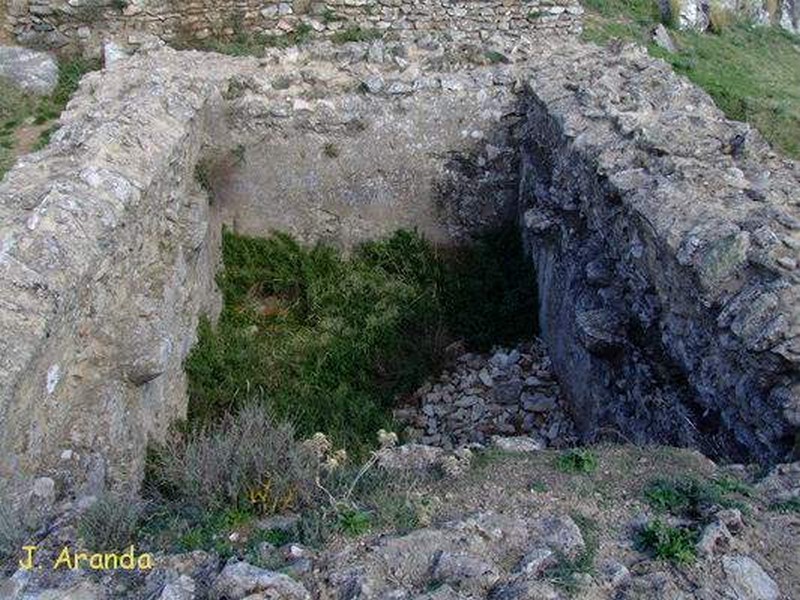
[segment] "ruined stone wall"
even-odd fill
[[[0,183],[0,358],[0,482],[19,478],[23,494],[31,491],[30,478],[47,477],[55,481],[58,498],[94,494],[105,485],[136,484],[141,478],[147,441],[162,438],[169,424],[185,414],[187,398],[182,364],[193,343],[199,316],[215,316],[220,301],[213,282],[217,268],[222,222],[238,231],[261,236],[278,227],[309,241],[323,239],[346,246],[402,227],[417,228],[440,240],[458,239],[465,231],[515,216],[517,165],[509,133],[517,110],[509,64],[476,66],[448,62],[441,47],[418,48],[376,41],[347,48],[329,43],[307,46],[299,54],[276,51],[264,60],[164,49],[145,51],[86,77],[61,119],[61,127],[46,150],[22,158]],[[402,55],[413,65],[400,70],[395,57]]]
[[[585,436],[692,444],[719,456],[779,459],[797,445],[800,422],[800,279],[798,270],[800,165],[774,154],[756,131],[744,124],[726,120],[707,95],[640,50],[629,48],[612,55],[590,46],[573,47],[542,57],[531,73],[527,131],[523,133],[521,199],[523,226],[538,274],[542,336]]]
[[[48,476],[64,489],[92,492],[104,484],[136,483],[141,475],[147,439],[163,437],[170,422],[184,414],[187,403],[182,362],[193,344],[198,316],[215,314],[219,300],[214,288],[221,220],[249,234],[286,226],[289,214],[299,233],[351,242],[399,226],[422,225],[451,238],[502,217],[516,203],[539,281],[541,334],[577,426],[587,438],[612,435],[636,441],[691,443],[720,455],[775,460],[790,452],[800,427],[798,276],[800,166],[776,155],[748,125],[727,121],[706,95],[643,51],[602,49],[574,42],[540,46],[517,62],[477,65],[451,49],[376,42],[342,47],[326,43],[256,59],[160,49],[136,54],[84,79],[48,149],[22,158],[0,183],[0,479]],[[274,172],[278,191],[254,192],[269,185],[270,155],[281,168]],[[197,178],[197,164],[208,165],[211,182]],[[414,198],[401,193],[410,180],[416,184]]]
[[[166,40],[189,41],[244,32],[253,34],[282,35],[306,26],[317,36],[332,35],[354,25],[383,31],[424,33],[445,32],[456,38],[471,40],[486,39],[497,33],[511,33],[518,36],[563,35],[579,33],[581,8],[576,0],[332,0],[325,2],[303,0],[52,0],[9,0],[7,26],[20,44],[53,48],[72,47],[96,54],[106,38],[134,45],[146,35],[155,35]]]
[[[61,119],[62,126],[44,151],[21,158],[0,184],[0,387],[0,480],[4,483],[26,476],[48,476],[85,494],[95,494],[107,483],[136,483],[141,476],[147,438],[162,436],[171,422],[185,414],[186,398],[182,362],[194,342],[199,314],[215,315],[219,301],[214,289],[220,230],[209,210],[207,198],[194,179],[194,168],[207,137],[217,137],[219,90],[213,73],[198,79],[184,70],[134,69],[119,78],[94,73],[83,79],[80,90]],[[211,70],[226,78],[240,67],[217,56]]]

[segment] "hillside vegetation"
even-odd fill
[[[683,74],[710,94],[728,117],[753,124],[776,149],[793,158],[800,158],[800,39],[777,27],[760,27],[737,21],[730,16],[721,14],[712,19],[712,33],[703,33],[676,30],[666,23],[676,47],[676,53],[671,53],[652,43],[652,30],[661,21],[657,3],[652,0],[584,0],[587,11],[584,36],[587,40],[603,44],[615,39],[638,42],[647,47],[651,54],[669,62],[677,72]]]

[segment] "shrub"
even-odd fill
[[[0,574],[4,571],[7,566],[11,565],[13,557],[19,556],[20,550],[25,541],[28,532],[26,526],[18,512],[12,508],[11,501],[4,494],[0,494]]]
[[[595,455],[592,451],[584,449],[575,449],[562,453],[557,460],[557,465],[558,469],[565,473],[582,474],[589,474],[595,471],[597,467],[597,459]]]
[[[687,564],[693,562],[696,557],[695,547],[697,540],[697,533],[691,529],[672,527],[657,519],[647,524],[641,532],[639,541],[642,548],[652,552],[656,558],[667,560],[679,564]]]
[[[693,517],[702,516],[708,507],[714,506],[746,508],[743,502],[732,496],[736,494],[747,496],[751,494],[750,487],[730,478],[722,478],[714,480],[704,481],[689,477],[680,477],[669,479],[656,479],[647,486],[644,492],[645,500],[657,511]]]
[[[219,510],[232,507],[267,514],[301,506],[310,502],[315,489],[316,464],[314,455],[302,445],[295,441],[292,428],[287,424],[276,425],[264,408],[253,404],[244,406],[236,415],[226,415],[219,424],[171,435],[166,442],[152,451],[148,465],[146,488],[149,494],[158,500],[175,503],[180,509]]]
[[[87,547],[97,551],[119,551],[134,543],[138,535],[140,520],[144,515],[146,504],[133,495],[109,492],[99,497],[80,517],[78,525],[78,533],[83,537]]]

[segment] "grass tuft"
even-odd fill
[[[591,474],[597,469],[597,457],[591,450],[583,449],[573,449],[563,453],[557,458],[556,465],[559,470],[565,473],[580,474]]]
[[[696,531],[687,528],[671,527],[660,520],[656,519],[647,524],[640,533],[639,544],[645,550],[652,552],[655,558],[666,560],[679,564],[691,564],[696,558],[696,549],[697,535]]]
[[[145,510],[145,503],[140,500],[133,495],[124,495],[110,492],[101,496],[81,515],[78,527],[78,532],[83,539],[87,547],[97,551],[119,551],[135,543],[139,530],[139,524]]]

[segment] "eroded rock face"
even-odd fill
[[[797,203],[800,166],[773,153],[759,135],[747,125],[726,120],[707,95],[673,73],[668,66],[629,46],[613,53],[578,46],[562,49],[532,66],[526,134],[522,142],[521,219],[538,275],[542,334],[578,424],[589,438],[606,426],[632,440],[659,439],[671,443],[699,445],[712,454],[734,455],[739,452],[764,460],[776,460],[790,450],[797,431],[797,391],[800,333],[797,259],[800,219]]]
[[[41,95],[50,94],[56,87],[58,80],[58,66],[53,56],[48,53],[16,47],[0,46],[0,80],[5,85],[9,83],[26,92]]]

